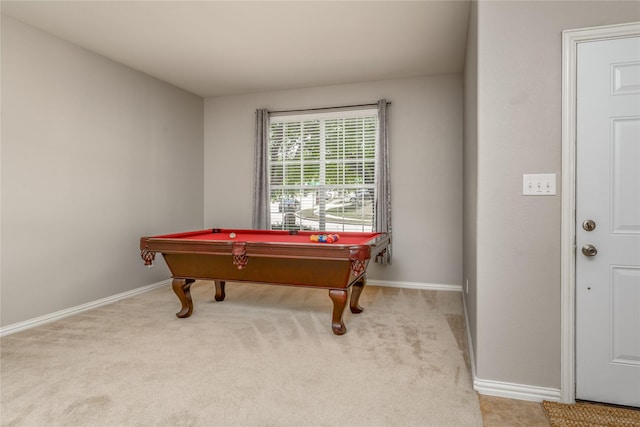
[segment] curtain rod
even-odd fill
[[[287,110],[269,111],[268,110],[269,114],[292,113],[298,112],[317,111],[328,110],[349,108],[366,107],[374,107],[378,105],[377,103],[370,103],[368,104],[347,105],[339,106],[327,107],[311,108],[301,109]],[[390,101],[386,101],[388,106],[392,104]]]

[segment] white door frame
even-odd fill
[[[565,403],[575,403],[575,280],[576,258],[576,219],[575,215],[576,205],[576,70],[577,47],[579,43],[592,41],[635,36],[640,36],[640,22],[563,31],[562,38],[562,169],[561,254],[561,400]]]

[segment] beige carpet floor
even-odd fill
[[[192,288],[195,306],[193,317],[178,320],[179,303],[169,286],[0,339],[0,425],[5,426],[439,426],[482,426],[482,418],[467,366],[461,296],[455,292],[414,290],[367,286],[360,300],[366,311],[356,316],[345,310],[346,335],[335,337],[330,328],[332,303],[326,290],[229,283],[225,302],[215,302],[212,282],[196,282]]]

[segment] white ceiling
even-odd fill
[[[381,80],[463,71],[470,0],[426,1],[98,1],[2,1],[2,13],[121,63],[203,97]]]

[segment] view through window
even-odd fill
[[[271,116],[270,121],[269,150],[269,164],[271,209],[271,228],[328,231],[372,231],[375,205],[375,186],[376,144],[378,124],[377,109],[369,109],[282,116]]]

